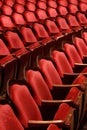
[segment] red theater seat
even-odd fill
[[[66,16],[68,13],[68,11],[66,7],[60,5],[57,7],[57,11],[58,10],[60,15],[62,16]]]
[[[83,61],[85,61],[83,60],[87,61],[87,46],[83,39],[78,37],[74,37],[73,39],[73,43],[74,43]]]
[[[3,14],[6,15],[11,16],[11,15],[13,11],[11,7],[6,5],[3,5],[1,8]]]
[[[55,22],[50,20],[46,20],[45,23],[46,28],[48,33],[49,33],[49,35],[55,39],[57,39],[61,36],[63,35],[61,33]]]
[[[75,16],[69,14],[68,13],[67,18],[69,25],[72,29],[72,30],[76,31],[81,30],[81,27]]]
[[[47,2],[48,6],[56,9],[57,8],[57,4],[56,1],[52,0],[48,0]]]
[[[5,4],[11,7],[15,4],[15,1],[11,0],[4,0]]]
[[[0,130],[12,130],[14,127],[14,130],[24,130],[23,126],[21,124],[14,113],[11,107],[7,104],[3,105],[0,105]]]
[[[14,23],[14,24],[19,26],[26,25],[26,23],[22,15],[23,14],[13,13],[12,16]]]
[[[80,3],[79,6],[81,11],[86,13],[87,9],[87,4],[83,3]]]
[[[26,6],[27,10],[31,11],[35,11],[36,9],[36,5],[34,3],[28,2],[27,2],[25,6]]]
[[[58,15],[57,11],[56,10],[56,9],[49,7],[48,6],[47,11],[48,15],[50,19],[54,20]]]
[[[15,3],[17,4],[14,5],[14,9],[16,13],[18,13],[22,14],[25,10],[23,5]]]
[[[87,32],[82,32],[82,37],[84,40],[87,45]]]
[[[28,127],[30,128],[33,127],[35,128],[35,126],[44,128],[44,126],[46,126],[50,124],[54,124],[53,123],[58,125],[58,123],[61,128],[63,124],[63,122],[65,119],[65,118],[67,119],[66,117],[68,117],[68,114],[71,113],[70,119],[71,118],[73,117],[73,108],[72,108],[67,104],[65,103],[61,104],[54,117],[53,120],[47,121],[48,120],[44,121],[43,122],[43,118],[39,109],[36,103],[32,97],[28,89],[25,85],[14,84],[10,86],[9,91],[10,97],[15,106],[18,113],[18,118],[22,124],[25,128]],[[63,111],[63,107],[67,109],[64,111],[63,118],[62,115]],[[25,102],[26,100],[26,104]],[[68,119],[69,120],[69,117]]]
[[[69,4],[68,8],[69,8],[70,13],[75,14],[79,11],[77,6],[72,4]]]
[[[24,14],[24,16],[26,20],[28,23],[28,24],[32,25],[34,23],[38,21],[36,17],[34,12],[29,11],[25,11]]]
[[[0,21],[3,28],[11,29],[14,28],[14,25],[11,18],[9,16],[1,15],[0,17]]]
[[[68,57],[68,59],[72,67],[72,69],[73,67],[74,69],[76,62],[78,66],[79,64],[83,66],[84,67],[82,68],[87,67],[87,65],[85,64],[83,64],[82,60],[78,52],[73,44],[65,43],[64,46],[64,50],[66,53]],[[77,70],[78,72],[78,69]]]
[[[56,22],[59,27],[60,31],[63,33],[71,33],[72,32],[68,24],[65,19],[66,18],[61,17],[57,17]]]
[[[85,29],[87,26],[87,19],[85,15],[86,14],[78,13],[77,12],[77,17],[81,26],[83,26]]]
[[[38,8],[45,10],[46,10],[47,6],[45,2],[43,1],[37,1],[37,4]]]
[[[38,21],[43,22],[44,24],[44,22],[48,17],[45,10],[38,9],[35,11],[38,18]]]

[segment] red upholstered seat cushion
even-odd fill
[[[11,129],[18,130],[24,130],[24,129],[17,118],[13,112],[13,111],[10,106],[6,104],[7,105],[0,105],[0,130],[13,130]]]
[[[10,97],[15,105],[16,105],[16,107],[18,111],[18,117],[24,127],[28,127],[28,120],[42,120],[42,117],[38,108],[38,107],[32,97],[28,89],[25,85],[21,85],[15,84],[11,86],[10,89]]]

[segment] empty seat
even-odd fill
[[[11,107],[9,107],[11,106],[7,104],[1,105],[0,103],[0,130],[12,130],[14,127],[14,130],[24,130],[23,126],[21,124],[14,113]]]
[[[86,13],[87,9],[87,4],[83,3],[80,3],[79,6],[81,11]]]
[[[67,17],[68,22],[71,28],[75,31],[81,30],[81,27],[75,16],[69,14]]]
[[[87,25],[87,19],[85,15],[86,14],[78,13],[77,12],[77,17],[79,21],[79,24],[80,22],[81,26],[84,26],[84,29]]]
[[[9,16],[1,15],[0,18],[1,25],[5,28],[11,29],[14,28],[14,25],[12,20]]]
[[[47,9],[48,17],[49,15],[50,19],[54,20],[58,15],[57,11],[56,10],[56,9],[49,7]]]
[[[5,0],[5,2],[4,0],[5,4],[11,7],[15,4],[15,1],[9,0]]]
[[[27,2],[25,6],[26,6],[27,10],[31,11],[35,11],[36,9],[36,5],[34,3],[28,2]]]
[[[26,24],[26,23],[22,15],[23,14],[13,13],[12,16],[13,20],[15,25],[21,26]]]
[[[11,16],[11,15],[13,11],[11,7],[6,5],[3,5],[1,9],[3,14],[6,15]]]
[[[23,42],[22,41],[19,37],[17,33],[15,32],[8,31],[7,33],[6,31],[5,37],[8,42],[8,47],[11,52],[13,52],[19,49],[24,48]]]
[[[49,6],[56,9],[57,8],[57,4],[56,1],[52,0],[48,0],[47,2],[48,6]]]
[[[68,24],[65,19],[66,18],[58,17],[57,16],[56,22],[59,27],[60,31],[63,33],[71,33],[72,32]]]
[[[75,63],[78,63],[83,64],[82,60],[79,54],[74,45],[67,43],[65,43],[64,46],[64,50],[66,53],[68,57],[68,59],[73,69],[75,67]],[[85,67],[87,66],[82,66]],[[77,70],[78,72],[78,69]]]
[[[4,42],[0,39],[0,49],[1,47],[0,52],[0,57],[2,58],[8,55],[10,55],[10,53],[7,47],[6,47]]]
[[[36,23],[33,25],[33,27],[36,33],[36,36],[38,40],[42,40],[48,38],[49,36],[46,30],[42,24]]]
[[[39,21],[40,19],[40,22],[44,22],[48,17],[45,10],[38,9],[35,11],[38,18]]]
[[[62,36],[62,35],[60,31],[55,22],[50,20],[46,20],[45,23],[45,24],[47,31],[51,37],[52,36],[54,38],[58,39],[58,37]]]
[[[32,97],[28,89],[25,85],[14,84],[10,86],[9,91],[9,95],[16,108],[18,114],[17,116],[20,121],[25,128],[27,127],[31,128],[32,127],[38,126],[37,127],[41,126],[40,127],[44,128],[44,124],[46,128],[47,125],[53,123],[51,124],[56,123],[57,125],[59,124],[62,128],[63,123],[63,119],[64,121],[67,115],[68,118],[68,113],[71,113],[71,117],[70,115],[71,119],[73,116],[73,108],[72,108],[67,104],[65,103],[61,104],[59,108],[54,117],[53,122],[52,120],[48,121],[43,121],[43,118],[39,109],[36,103]],[[63,117],[62,119],[62,115],[61,114],[63,113],[62,109],[63,111],[63,107],[67,109],[64,112]],[[25,102],[26,100],[26,104]],[[68,119],[69,121],[69,118]]]
[[[16,3],[13,8],[14,8],[15,12],[22,14],[25,10],[23,5],[19,4]]]
[[[79,11],[77,6],[72,4],[69,4],[68,8],[70,12],[70,13],[75,14]]]
[[[67,8],[68,4],[67,0],[59,0],[57,1],[59,5],[66,6]]]
[[[36,17],[34,12],[29,11],[25,11],[24,14],[24,16],[27,22],[31,25],[36,22],[38,21]]]
[[[58,10],[60,15],[65,16],[68,14],[68,11],[66,7],[60,5],[57,7],[57,11]]]
[[[43,1],[37,1],[37,4],[38,8],[45,10],[46,10],[47,6],[45,2]]]
[[[82,32],[82,37],[84,40],[87,45],[87,32]]]
[[[73,38],[73,43],[74,43],[82,59],[82,60],[86,60],[87,52],[87,46],[82,38],[76,37]]]

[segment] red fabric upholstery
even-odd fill
[[[77,48],[78,51],[82,59],[83,59],[84,56],[87,55],[87,46],[82,38],[75,37],[73,40],[74,40],[74,43]]]
[[[23,5],[16,3],[14,6],[15,12],[22,14],[25,10]]]
[[[49,37],[49,36],[46,30],[42,24],[35,23],[33,26],[33,27],[36,32],[36,36],[38,40],[41,40]]]
[[[6,31],[5,37],[8,42],[8,48],[12,51],[19,49],[24,48],[23,42],[22,41],[18,35],[18,34],[14,32],[8,31],[7,33]]]
[[[73,71],[70,64],[67,59],[64,53],[59,51],[54,50],[52,53],[52,58],[54,61],[56,65],[57,70],[60,75],[60,77],[63,77],[64,73],[68,73],[66,72],[71,73],[73,73]],[[66,66],[65,67],[65,65],[66,65]]]
[[[2,39],[0,39],[0,49],[1,47],[0,52],[0,56],[3,56],[10,55],[10,53],[4,42],[3,43]]]
[[[69,4],[68,8],[69,8],[70,13],[75,14],[78,12],[78,7],[77,6],[73,4]]]
[[[69,61],[72,67],[74,67],[74,64],[77,63],[82,63],[82,62],[81,58],[74,45],[68,44],[70,43],[65,43],[64,45],[64,49],[67,54]]]
[[[83,32],[82,34],[82,38],[83,38],[86,44],[87,44],[87,32]]]
[[[50,124],[47,129],[48,130],[61,130],[61,128],[58,128],[58,126],[54,124]]]
[[[34,98],[36,102],[40,105],[41,105],[42,98],[44,100],[48,99],[46,100],[52,100],[52,97],[47,85],[45,81],[41,75],[39,71],[28,70],[26,73],[26,79],[28,83],[29,83],[33,90],[34,94]]]
[[[79,22],[82,26],[87,26],[87,19],[85,15],[86,14],[78,13],[77,15]]]
[[[45,2],[43,1],[37,1],[37,4],[38,8],[46,10],[47,8],[47,6]]]
[[[24,130],[24,129],[19,121],[15,115],[13,111],[9,105],[7,104],[3,105],[0,105],[0,130],[13,130],[11,129],[18,130]]]
[[[24,127],[28,127],[28,120],[42,120],[41,114],[38,108],[38,107],[32,97],[30,93],[25,85],[21,85],[15,84],[14,85],[10,87],[10,97],[13,102],[15,105],[18,111],[18,117]]]
[[[27,2],[25,6],[26,6],[27,10],[31,11],[35,11],[36,7],[34,3],[28,2]]]
[[[41,70],[45,76],[46,81],[50,89],[52,89],[53,85],[56,84],[62,84],[61,78],[60,77],[57,71],[51,61],[45,59],[41,59],[40,61],[39,59],[39,66]]]
[[[61,33],[60,32],[56,24],[54,24],[56,23],[50,20],[46,20],[45,24],[47,28],[49,35],[53,35]]]
[[[61,17],[57,17],[56,21],[59,26],[60,30],[60,31],[71,32],[71,30],[68,24],[65,19]]]
[[[12,16],[13,20],[15,24],[21,26],[21,25],[25,25],[26,23],[22,15],[23,14],[13,13]]]
[[[60,15],[65,16],[68,14],[67,8],[63,6],[62,7],[61,5],[57,7],[58,12],[59,10]]]
[[[20,32],[22,35],[24,42],[25,45],[28,45],[33,43],[38,42],[34,34],[31,29],[26,27],[22,27],[20,30]]]

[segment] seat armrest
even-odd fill
[[[76,87],[83,91],[86,89],[82,87],[81,88],[81,84],[69,84],[59,85],[55,84],[54,86],[53,84],[53,89],[56,89],[56,91],[61,89],[61,93],[63,91],[65,91],[65,89],[69,90],[73,87]]]
[[[29,120],[28,122],[28,126],[31,127],[42,127],[46,126],[46,127],[50,124],[55,124],[59,126],[60,127],[64,126],[64,121],[62,120],[51,120],[43,121],[39,120],[41,121],[37,120]]]
[[[62,103],[67,103],[71,105],[72,104],[73,104],[72,100],[42,100],[42,104],[41,102],[42,105],[53,106],[58,106]]]

